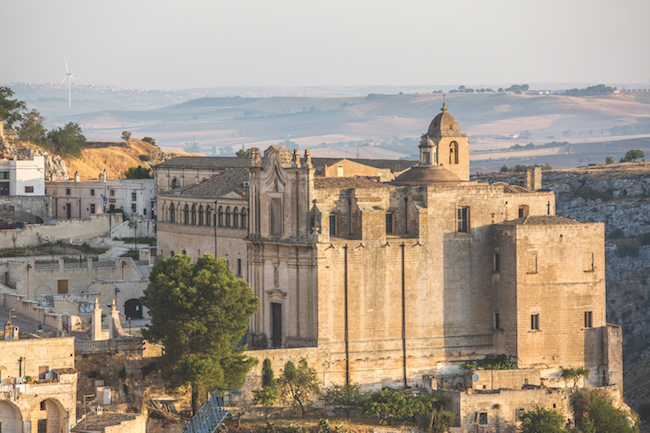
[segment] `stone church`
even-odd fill
[[[475,395],[502,389],[519,390],[561,387],[561,367],[588,367],[590,386],[622,386],[621,329],[606,323],[604,227],[603,223],[582,223],[555,215],[554,192],[542,188],[541,170],[528,172],[522,185],[476,183],[469,178],[469,140],[443,104],[442,112],[434,118],[419,144],[420,163],[396,171],[389,181],[371,176],[326,176],[306,150],[303,156],[282,146],[271,146],[263,154],[252,148],[245,193],[240,194],[248,215],[237,252],[218,251],[218,256],[243,257],[242,245],[246,245],[245,277],[260,300],[260,311],[251,319],[249,345],[255,357],[272,359],[277,370],[288,359],[306,358],[318,371],[325,384],[355,382],[377,389],[387,385],[408,388],[478,390]],[[459,367],[463,363],[505,353],[517,362],[517,370],[498,372],[472,372],[469,379]],[[484,424],[492,403],[463,400],[462,393],[453,398],[460,425]],[[519,401],[544,405],[551,402],[542,392],[537,400],[515,397],[511,416],[500,417],[515,420]],[[159,215],[166,215],[161,205],[171,194],[158,194]],[[568,411],[567,397],[558,395],[552,407],[563,402]]]

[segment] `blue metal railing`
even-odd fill
[[[200,409],[185,428],[183,433],[214,433],[228,415],[228,411],[223,407],[223,399],[220,397],[218,388],[209,397],[207,401],[202,405]]]

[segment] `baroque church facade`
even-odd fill
[[[622,387],[621,329],[606,323],[604,223],[582,223],[555,215],[555,193],[542,188],[540,170],[528,173],[523,185],[477,183],[469,179],[469,141],[445,106],[433,120],[419,145],[419,163],[394,171],[388,182],[369,176],[326,176],[306,150],[303,156],[282,146],[270,146],[263,155],[254,147],[247,167],[246,190],[236,194],[224,187],[221,200],[238,199],[246,209],[248,220],[236,238],[236,251],[217,250],[219,257],[245,257],[245,277],[260,301],[260,311],[250,319],[249,348],[261,350],[254,356],[271,358],[279,369],[285,360],[305,358],[316,367],[325,384],[355,382],[375,389],[387,384],[407,388],[450,389],[481,387],[487,392],[497,387],[522,390],[525,386],[561,387],[561,367],[588,367],[590,385]],[[518,370],[491,377],[488,385],[483,374],[474,373],[469,380],[459,368],[460,364],[502,354],[516,361]],[[170,202],[184,194],[173,189],[158,195],[158,216],[165,215]],[[459,424],[481,423],[482,415],[473,417],[458,403]]]

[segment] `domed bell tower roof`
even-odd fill
[[[447,112],[446,104],[443,103],[442,113],[438,114],[433,120],[430,125],[426,135],[430,137],[458,137],[465,136],[461,131],[459,124],[452,115]]]

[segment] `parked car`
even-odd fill
[[[0,222],[0,230],[14,229],[14,223],[7,221],[4,221]]]

